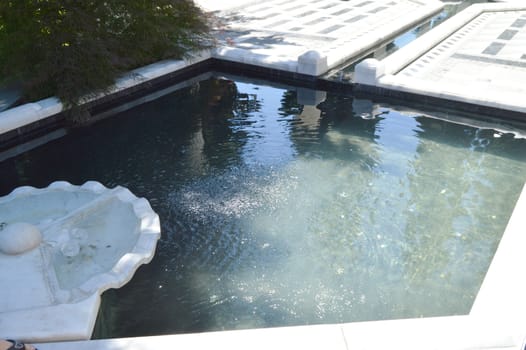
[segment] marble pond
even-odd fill
[[[103,338],[308,324],[468,314],[524,183],[526,172],[526,145],[524,128],[452,115],[449,122],[430,112],[416,111],[332,93],[313,93],[303,89],[248,83],[242,80],[210,79],[144,104],[85,129],[74,130],[62,138],[1,163],[0,195],[22,185],[42,187],[57,179],[79,184],[94,178],[110,188],[120,184],[148,200],[159,215],[163,233],[154,260],[137,271],[135,278],[121,289],[105,291],[94,337]]]

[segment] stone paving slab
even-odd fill
[[[240,1],[236,7],[229,1],[224,5],[226,9],[221,10],[221,6],[214,5],[208,0],[197,0],[196,4],[201,4],[204,9],[219,10],[216,14],[220,22],[216,34],[219,44],[213,55],[216,58],[280,70],[318,76],[339,65],[366,52],[416,25],[439,11],[443,7],[443,3],[437,0],[296,0]],[[311,50],[317,51],[318,55],[307,56],[304,63],[300,57]]]
[[[382,61],[367,60],[356,66],[355,83],[369,85],[387,89],[419,94],[489,107],[526,113],[526,27],[526,4],[522,1],[504,3],[473,5],[448,21]]]

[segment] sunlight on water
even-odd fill
[[[271,171],[260,168],[238,168],[210,176],[181,189],[171,199],[174,211],[192,223],[192,232],[202,240],[193,283],[207,290],[210,297],[208,307],[215,309],[212,329],[224,329],[296,324],[327,323],[468,313],[500,236],[499,232],[508,217],[495,215],[494,180],[508,163],[501,158],[486,154],[475,154],[467,158],[463,149],[428,142],[419,144],[421,155],[408,151],[395,154],[383,144],[372,153],[363,154],[365,162],[302,157]],[[329,144],[359,144],[360,140],[340,137],[328,136]],[[500,170],[481,170],[484,163],[491,164]],[[510,190],[506,198],[516,198],[515,190]],[[209,271],[200,271],[203,263]]]

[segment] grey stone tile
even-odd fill
[[[494,58],[481,56],[462,54],[457,53],[451,56],[451,57],[459,59],[470,60],[476,62],[489,63],[497,65],[503,65],[511,67],[526,68],[526,62],[523,62],[498,58]]]
[[[263,16],[258,19],[262,20],[274,17],[279,15],[279,13],[270,13],[268,14]]]
[[[309,22],[305,23],[305,25],[313,25],[321,23],[331,18],[325,17],[321,17],[323,18],[318,18]]]
[[[333,13],[330,15],[337,16],[338,16],[349,12],[353,10],[348,8],[347,9],[343,9]]]
[[[358,15],[356,16],[355,16],[345,21],[347,23],[352,23],[360,20],[368,16],[362,15]]]
[[[302,4],[300,5],[296,5],[292,7],[284,9],[287,11],[291,11],[304,7],[304,5]]]
[[[344,25],[333,25],[333,26],[326,28],[318,32],[320,34],[327,34],[344,27]]]
[[[517,19],[511,26],[511,27],[516,28],[522,28],[526,26],[526,19]]]
[[[384,10],[388,8],[389,7],[384,6],[380,6],[380,7],[375,8],[367,12],[372,13],[377,13]]]
[[[497,55],[500,51],[505,45],[504,43],[494,42],[487,46],[482,53],[484,54],[493,55]]]
[[[499,35],[498,39],[503,40],[509,40],[513,38],[518,32],[517,30],[510,30],[508,29],[504,31]]]
[[[340,5],[337,3],[332,3],[319,7],[321,9],[327,9]]]
[[[367,1],[360,3],[353,6],[360,7],[373,3],[373,1]]]
[[[270,24],[266,25],[267,28],[271,28],[287,23],[291,21],[288,19],[283,19],[278,21],[277,21]]]
[[[304,12],[295,16],[296,17],[300,18],[311,15],[317,12],[315,11],[307,11],[305,12]]]

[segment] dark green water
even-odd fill
[[[119,290],[106,291],[94,337],[117,337],[232,329],[463,314],[468,313],[526,178],[526,141],[511,134],[465,126],[420,116],[409,116],[386,107],[373,108],[370,102],[332,94],[316,107],[298,104],[296,91],[222,80],[208,80],[141,106],[6,161],[0,164],[0,196],[21,185],[46,186],[52,181],[65,180],[78,184],[94,179],[110,187],[120,184],[148,199],[162,220],[162,236],[153,263],[140,268],[131,282]]]

